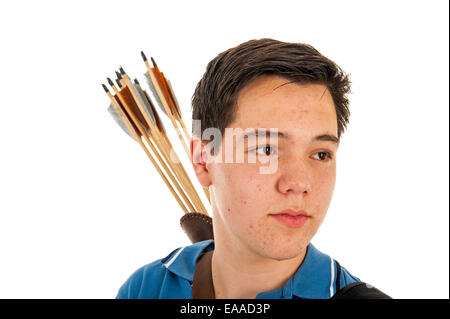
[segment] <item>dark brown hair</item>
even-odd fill
[[[209,63],[203,76],[197,85],[192,98],[192,119],[201,120],[201,132],[193,132],[193,134],[201,138],[202,134],[206,128],[213,127],[218,128],[223,136],[226,126],[234,120],[235,108],[239,92],[252,81],[261,76],[268,75],[281,76],[290,81],[302,84],[321,84],[326,85],[333,99],[337,115],[338,139],[343,133],[348,123],[350,114],[349,107],[349,101],[345,94],[350,93],[350,78],[335,63],[321,54],[311,45],[300,43],[289,43],[267,38],[251,40],[222,52]]]

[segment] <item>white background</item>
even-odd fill
[[[269,37],[284,41],[310,43],[352,75],[353,87],[350,124],[339,149],[337,185],[327,218],[313,241],[317,247],[337,260],[353,274],[396,298],[448,298],[449,185],[448,180],[449,156],[448,1],[142,1],[16,1],[0,3],[1,48],[0,53],[1,122],[0,129],[0,298],[114,298],[120,285],[140,266],[165,256],[175,248],[191,244],[179,226],[182,212],[141,148],[120,130],[106,111],[109,101],[101,87],[120,65],[130,74],[143,82],[144,64],[140,56],[141,50],[154,57],[163,72],[171,80],[186,123],[190,128],[190,99],[207,63],[219,53],[250,39]],[[178,142],[180,158],[187,158]]]

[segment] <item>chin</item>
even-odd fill
[[[270,255],[266,257],[268,258],[279,261],[281,261],[293,259],[297,257],[301,254],[301,251],[297,251],[299,252],[290,252],[282,253],[278,252]]]
[[[282,246],[279,244],[274,246],[264,247],[258,247],[257,252],[260,255],[266,258],[275,260],[280,261],[292,259],[297,257],[303,253],[304,249],[306,249],[308,245],[299,244],[295,245],[289,244]]]

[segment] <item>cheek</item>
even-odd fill
[[[322,174],[319,173],[315,179],[314,179],[317,189],[318,187],[319,193],[323,193],[325,194],[329,192],[330,190],[334,189],[336,176],[335,178],[335,172],[331,170]]]
[[[314,181],[312,193],[312,203],[317,203],[315,208],[317,212],[325,213],[331,201],[332,196],[335,188],[336,175],[334,167],[326,172],[315,174]]]
[[[225,218],[231,220],[238,219],[245,223],[245,220],[251,220],[256,215],[260,215],[264,213],[264,201],[271,198],[269,195],[270,191],[269,187],[271,182],[267,179],[269,175],[258,174],[258,168],[253,169],[252,165],[244,164],[232,165],[224,165],[220,169],[220,174],[216,174],[214,181],[216,201]]]
[[[258,238],[263,247],[271,243],[273,243],[276,237],[276,233],[271,231],[267,227],[261,219],[257,220],[248,222],[250,223],[245,227],[244,226],[243,232],[245,232],[244,236],[246,236],[249,238]]]

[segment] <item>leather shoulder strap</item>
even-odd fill
[[[211,264],[213,252],[211,249],[211,251],[204,253],[200,255],[197,261],[195,270],[194,275],[192,289],[192,299],[215,299],[214,286],[213,287]]]

